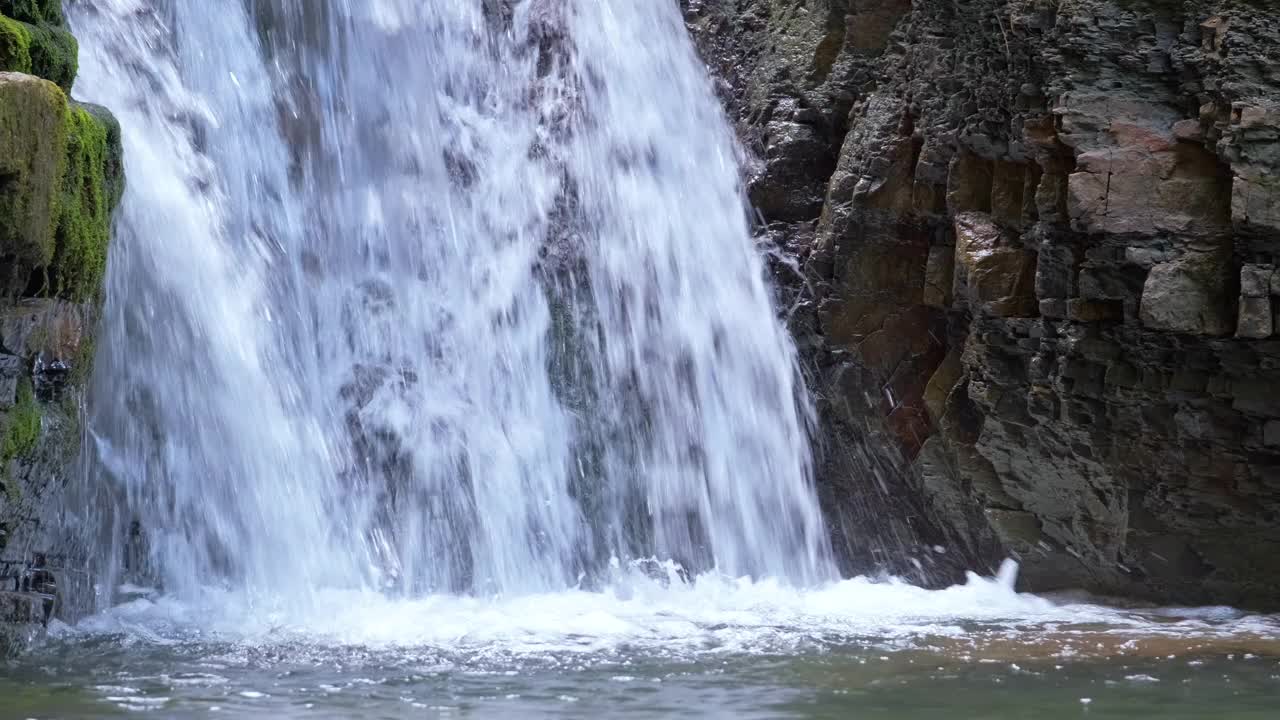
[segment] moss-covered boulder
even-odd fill
[[[13,460],[30,455],[34,450],[39,439],[41,428],[41,413],[36,401],[31,381],[23,377],[18,385],[16,403],[4,419],[4,429],[0,439],[0,466],[7,482],[10,478],[9,471]],[[16,483],[8,482],[7,493],[12,501],[17,501],[21,492]]]
[[[71,89],[78,71],[78,44],[74,37],[64,26],[47,22],[24,22],[11,16],[0,15],[0,71],[28,73],[53,81],[67,92]]]
[[[0,0],[0,13],[24,22],[35,24],[63,25],[64,21],[62,8],[62,0]]]
[[[124,191],[120,127],[103,107],[70,103],[63,92],[50,82],[24,74],[0,73],[0,289],[5,295],[50,294],[74,300],[85,300],[97,292],[105,267],[111,213]]]
[[[0,71],[27,73],[32,73],[32,65],[30,49],[32,39],[26,25],[10,18],[0,15]]]
[[[73,104],[69,109],[66,122],[67,147],[55,240],[55,250],[49,276],[55,295],[77,300],[89,298],[98,288],[105,269],[111,212],[122,192],[119,153],[119,128],[114,122],[109,126],[86,107]]]
[[[78,43],[74,37],[65,27],[42,24],[24,26],[30,37],[29,50],[31,73],[54,82],[66,92],[70,92],[78,71]]]
[[[9,296],[25,287],[30,272],[47,266],[54,259],[55,233],[59,224],[63,177],[68,150],[69,107],[64,93],[53,83],[29,75],[0,72],[0,289]]]

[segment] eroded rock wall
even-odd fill
[[[762,232],[797,264],[777,263],[786,307],[809,363],[824,422],[824,459],[819,483],[848,569],[907,571],[926,581],[949,582],[960,567],[983,568],[1008,555],[1021,560],[1023,586],[1039,590],[1073,587],[1166,601],[1280,606],[1280,276],[1280,184],[1280,5],[1260,0],[811,0],[686,0],[686,15],[755,163],[749,191],[762,216]]]
[[[64,24],[60,0],[0,0],[0,656],[21,646],[37,633],[52,606],[53,585],[73,581],[55,535],[57,499],[75,466],[81,443],[81,397],[93,353],[93,339],[113,210],[124,191],[120,129],[106,109],[74,102],[68,96],[76,71],[76,43]]]

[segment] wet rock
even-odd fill
[[[29,593],[12,592],[0,590],[0,658],[8,658],[21,652],[44,634],[44,609],[41,599]]]
[[[988,215],[970,212],[957,215],[955,220],[957,272],[956,277],[957,295],[967,294],[972,304],[984,311],[998,316],[1021,317],[1034,316],[1038,309],[1035,288],[1036,255],[1010,243],[1008,239],[1002,239],[1001,232]]]

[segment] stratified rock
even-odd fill
[[[1270,337],[1274,331],[1272,305],[1270,297],[1240,297],[1236,336],[1240,338],[1263,339]]]
[[[1271,285],[1274,272],[1272,265],[1254,264],[1246,264],[1241,268],[1240,279],[1240,296],[1245,297],[1261,298],[1270,296],[1273,290]]]
[[[1273,267],[1268,264],[1246,264],[1241,268],[1239,308],[1236,336],[1242,338],[1263,339],[1271,336],[1274,331],[1274,316],[1271,297],[1273,290],[1272,285]]]
[[[1176,261],[1156,265],[1148,275],[1141,295],[1141,318],[1144,325],[1152,329],[1199,335],[1218,336],[1231,333],[1232,327],[1227,295],[1229,269],[1225,258],[1216,253],[1189,253]]]
[[[957,295],[967,294],[971,302],[982,311],[1005,317],[1028,317],[1036,315],[1039,306],[1035,291],[1036,255],[1002,238],[1001,232],[989,216],[982,213],[969,212],[957,215],[955,220],[957,276]]]
[[[1280,238],[1280,74],[1280,31],[1268,3],[1143,0],[883,2],[752,0],[690,3],[688,18],[748,150],[759,157],[751,182],[778,199],[824,197],[820,208],[786,199],[784,213],[765,213],[768,237],[804,264],[804,277],[782,276],[795,330],[819,402],[822,430],[818,486],[846,572],[894,571],[924,582],[953,582],[961,569],[992,568],[1009,555],[1021,560],[1020,584],[1031,591],[1073,587],[1165,601],[1280,606],[1280,339],[1275,338]],[[788,142],[800,136],[787,122],[815,129],[788,163]],[[948,548],[944,557],[922,550],[934,543]]]

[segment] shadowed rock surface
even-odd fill
[[[1022,561],[1021,586],[1037,591],[1073,587],[1163,601],[1276,607],[1280,591],[1280,340],[1276,334],[1277,255],[1280,251],[1280,191],[1272,179],[1280,161],[1280,20],[1269,2],[1050,0],[816,0],[812,2],[685,0],[686,16],[751,156],[749,191],[762,216],[761,237],[779,248],[778,276],[822,407],[824,455],[819,482],[846,569],[904,571],[930,583],[953,581],[959,568],[989,565],[1008,554]]]

